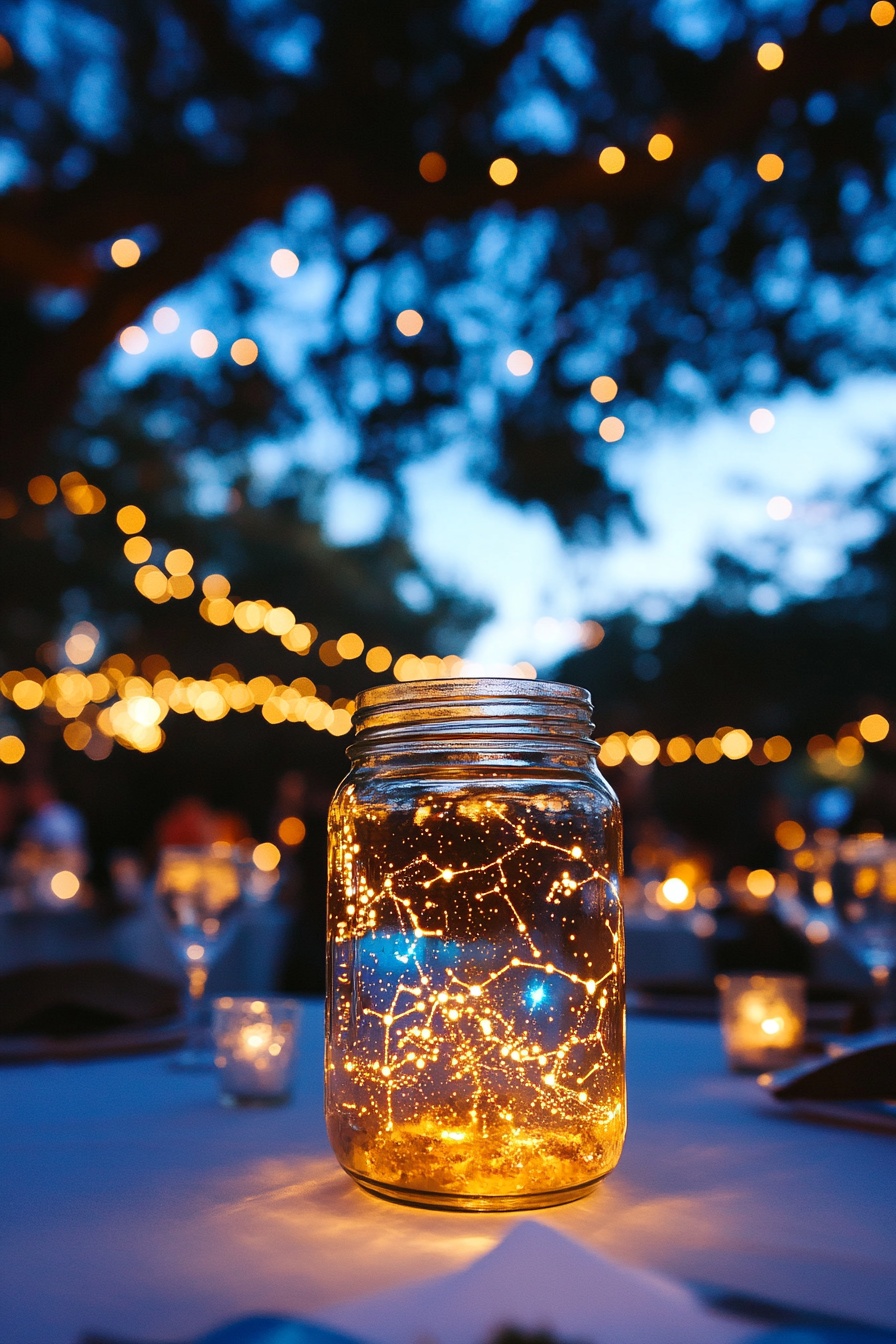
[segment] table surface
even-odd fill
[[[404,1208],[366,1196],[339,1170],[328,1147],[322,1113],[322,1005],[304,1004],[298,1088],[292,1104],[271,1110],[228,1110],[217,1105],[214,1075],[176,1073],[163,1056],[0,1069],[0,1280],[0,1337],[4,1344],[72,1344],[88,1329],[150,1339],[187,1339],[226,1320],[256,1312],[307,1316],[348,1299],[459,1268],[489,1250],[516,1224],[518,1215],[473,1215]],[[803,1307],[896,1327],[896,1141],[888,1136],[810,1124],[773,1111],[751,1079],[727,1074],[714,1025],[634,1018],[629,1031],[630,1127],[620,1167],[584,1201],[531,1215],[623,1262]]]

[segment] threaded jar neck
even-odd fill
[[[378,749],[426,748],[443,743],[474,748],[489,742],[521,743],[530,741],[582,747],[592,741],[592,702],[587,689],[563,683],[486,677],[406,682],[374,687],[359,693],[354,718],[356,737],[346,750],[351,760]]]

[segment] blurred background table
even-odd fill
[[[505,1214],[482,1217],[401,1208],[363,1195],[336,1166],[327,1143],[322,1114],[322,1004],[306,1002],[296,1100],[279,1110],[225,1110],[217,1105],[214,1076],[174,1074],[164,1056],[9,1068],[0,1072],[0,1111],[5,1116],[2,1152],[2,1258],[9,1291],[0,1312],[3,1344],[71,1344],[88,1328],[147,1339],[186,1339],[222,1321],[255,1311],[310,1316],[348,1298],[455,1269],[489,1250],[519,1219]],[[752,1079],[727,1075],[716,1025],[633,1018],[630,1033],[631,1122],[620,1168],[587,1200],[533,1216],[622,1261],[755,1296],[896,1327],[896,1226],[891,1195],[896,1186],[896,1143],[889,1136],[811,1125],[768,1110]]]

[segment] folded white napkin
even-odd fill
[[[323,1323],[373,1344],[480,1344],[486,1344],[503,1325],[529,1330],[548,1329],[560,1340],[585,1344],[736,1344],[756,1333],[756,1328],[710,1311],[685,1287],[662,1276],[618,1264],[532,1219],[517,1225],[496,1247],[462,1270],[333,1307],[317,1318]]]

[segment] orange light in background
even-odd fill
[[[265,615],[263,623],[265,630],[270,634],[281,637],[293,629],[297,622],[294,614],[290,609],[281,606],[270,610]]]
[[[715,737],[704,737],[698,741],[695,747],[695,754],[698,760],[705,764],[715,763],[721,759],[722,755],[721,745]]]
[[[77,894],[81,884],[76,874],[68,870],[62,870],[54,874],[50,882],[50,886],[53,893],[58,899],[67,900],[74,898]]]
[[[790,851],[797,850],[805,843],[806,833],[803,827],[797,822],[793,820],[784,820],[775,828],[775,840],[781,848]]]
[[[532,371],[534,364],[534,360],[530,353],[521,349],[511,351],[507,358],[506,365],[509,372],[516,377],[524,377]]]
[[[129,268],[137,264],[141,256],[141,250],[139,246],[132,238],[120,238],[113,242],[110,249],[111,258],[115,265],[121,268]]]
[[[90,742],[92,735],[92,731],[89,725],[81,720],[76,720],[67,724],[63,732],[63,740],[70,749],[76,751],[83,751]]]
[[[601,152],[598,159],[599,166],[606,174],[613,175],[619,173],[624,167],[626,161],[624,152],[618,146],[607,146]]]
[[[396,318],[396,326],[400,333],[407,337],[416,336],[422,329],[424,321],[420,313],[412,309],[401,311]]]
[[[119,334],[119,343],[124,352],[133,355],[142,354],[147,348],[149,342],[147,333],[140,327],[134,325],[126,328]]]
[[[783,64],[784,56],[783,48],[776,42],[765,42],[759,47],[756,58],[758,63],[764,70],[771,71],[777,69]]]
[[[889,722],[882,714],[873,713],[865,716],[859,723],[858,728],[859,732],[866,742],[874,743],[882,741],[888,736],[890,729]]]
[[[272,255],[270,263],[272,271],[280,278],[289,278],[296,274],[300,264],[298,256],[291,250],[283,248],[275,251]]]
[[[833,899],[833,890],[832,885],[829,880],[822,878],[817,878],[813,884],[813,896],[816,902],[821,905],[828,905],[832,903]]]
[[[676,876],[671,876],[659,884],[656,890],[656,903],[662,908],[676,910],[686,910],[694,907],[696,898],[686,881]]]
[[[747,891],[756,898],[765,899],[771,896],[775,889],[776,879],[770,871],[765,869],[757,869],[749,872],[745,880]]]
[[[47,505],[55,499],[58,492],[55,481],[47,475],[38,475],[30,480],[27,488],[29,496],[34,503],[40,505]]]
[[[664,161],[671,157],[674,147],[673,142],[668,135],[662,133],[658,133],[653,135],[648,143],[648,153],[655,161]]]
[[[221,574],[214,573],[207,576],[202,582],[202,590],[204,595],[209,598],[224,598],[229,595],[231,586],[229,580]]]
[[[177,330],[180,324],[180,317],[174,309],[168,306],[162,306],[153,315],[152,322],[155,329],[161,334],[170,334]]]
[[[174,549],[169,551],[165,559],[165,566],[171,576],[188,575],[194,564],[193,556],[185,549]]]
[[[292,847],[298,846],[304,840],[306,832],[306,824],[297,816],[288,816],[281,821],[278,827],[278,838],[286,845]]]
[[[681,763],[689,759],[694,753],[695,744],[688,736],[678,735],[670,738],[666,745],[666,752],[669,758],[675,763]]]
[[[135,534],[141,532],[146,522],[146,517],[143,511],[134,505],[128,505],[120,508],[116,516],[116,524],[124,534]]]
[[[756,170],[759,176],[765,181],[770,182],[780,179],[784,170],[784,161],[778,154],[768,153],[761,156],[757,163]]]
[[[592,649],[598,647],[605,637],[605,629],[597,620],[587,619],[581,623],[579,633],[579,647],[583,649]]]
[[[127,560],[134,564],[140,565],[146,563],[150,558],[152,551],[152,545],[146,537],[138,535],[130,537],[124,544],[123,551]]]
[[[18,505],[15,498],[11,492],[4,488],[0,488],[0,520],[8,520],[16,515],[18,511]]]
[[[896,7],[888,0],[877,0],[872,6],[870,12],[870,18],[875,25],[881,27],[890,25],[896,16]]]
[[[209,329],[198,329],[191,334],[190,343],[191,349],[196,356],[203,359],[212,357],[218,349],[218,339]]]
[[[280,851],[276,845],[270,842],[262,842],[255,847],[252,856],[253,863],[261,872],[273,872],[279,864],[281,856]]]
[[[16,764],[22,759],[25,753],[25,745],[17,735],[7,735],[0,738],[0,764]]]
[[[258,359],[258,345],[249,338],[240,338],[233,342],[230,351],[231,357],[236,364],[242,366],[249,366]]]
[[[747,757],[752,747],[752,738],[744,730],[734,728],[722,734],[717,734],[719,739],[722,752],[728,759],[737,760]]]
[[[846,768],[852,768],[860,764],[864,757],[864,748],[859,740],[851,735],[846,735],[839,738],[835,747],[835,752],[838,762]]]
[[[364,642],[359,635],[350,631],[339,638],[336,645],[337,651],[343,659],[350,660],[360,657],[364,650]]]
[[[518,168],[514,161],[505,157],[499,157],[492,162],[489,168],[489,176],[496,185],[507,186],[514,182],[518,175]]]
[[[318,651],[318,656],[325,666],[332,667],[338,666],[343,660],[341,655],[338,650],[336,641],[331,639],[322,643]]]
[[[0,35],[0,70],[5,70],[10,68],[14,60],[14,54],[11,45],[5,36]]]
[[[590,386],[591,395],[598,402],[604,404],[612,401],[618,395],[618,385],[614,379],[607,375],[600,375],[593,380]]]
[[[377,645],[368,650],[365,660],[366,665],[371,672],[378,673],[385,672],[391,666],[392,660],[392,656],[389,650],[384,646]]]
[[[763,749],[768,760],[774,763],[779,763],[787,759],[792,754],[792,748],[788,739],[780,735],[774,735],[765,742]]]
[[[645,766],[655,761],[659,755],[660,751],[659,743],[652,733],[646,730],[641,730],[629,737],[627,745],[628,753],[637,764]]]
[[[424,154],[420,160],[418,166],[421,177],[429,183],[435,183],[443,180],[447,172],[447,162],[439,152],[431,151]]]
[[[598,432],[601,438],[605,441],[610,443],[617,442],[622,438],[625,432],[625,426],[623,421],[617,416],[608,416],[601,421]]]

